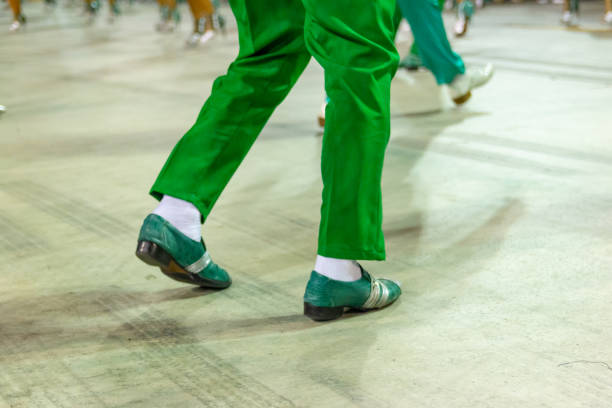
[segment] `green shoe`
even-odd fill
[[[149,214],[144,221],[139,235],[136,256],[144,262],[150,265],[159,267],[164,274],[175,280],[210,288],[225,288],[231,286],[231,279],[226,271],[213,262],[207,251],[203,241],[198,242],[191,239],[179,231],[165,219],[155,214]]]
[[[314,320],[319,321],[331,320],[341,317],[346,308],[364,311],[366,310],[382,308],[396,301],[401,294],[400,286],[392,280],[373,278],[360,266],[362,274],[361,279],[351,282],[333,280],[316,272],[312,271],[304,296],[304,314]]]

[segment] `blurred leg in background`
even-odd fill
[[[604,23],[612,25],[612,0],[604,0],[605,4]]]
[[[118,5],[118,1],[116,0],[108,0],[109,6],[109,12],[108,21],[112,23],[115,19],[117,17],[121,14],[120,9]]]
[[[160,21],[155,24],[155,29],[160,32],[172,32],[176,27],[180,20],[180,15],[177,9],[177,4],[176,0],[158,0],[159,9],[160,15]]]
[[[439,85],[448,85],[451,98],[456,104],[464,104],[471,96],[471,91],[487,83],[493,75],[493,68],[491,64],[487,64],[483,67],[470,67],[467,71],[461,57],[453,51],[447,37],[441,11],[444,5],[444,1],[428,0],[397,0],[403,16],[409,23],[415,40],[412,47],[410,55],[402,63],[408,69],[416,69],[409,62],[415,62],[413,55],[418,55],[421,64],[431,71]]]
[[[205,43],[214,37],[215,31],[213,16],[215,12],[215,8],[210,0],[187,0],[194,22],[194,29],[187,41],[187,45],[191,46],[195,46],[201,43]]]
[[[98,0],[84,0],[85,8],[87,16],[87,20],[88,24],[93,24],[94,21],[100,8],[100,1]]]
[[[9,5],[12,11],[13,17],[13,21],[9,27],[9,31],[14,32],[18,31],[20,29],[24,26],[26,22],[26,18],[22,13],[20,0],[8,0]]]
[[[457,5],[457,20],[454,26],[454,33],[456,37],[462,37],[467,33],[468,27],[474,13],[474,5],[471,0],[458,0]]]
[[[563,12],[561,20],[562,24],[563,24],[569,27],[576,26],[579,24],[579,20],[578,16],[579,10],[579,0],[565,0],[563,7]]]
[[[409,53],[400,63],[400,67],[402,67],[411,70],[415,70],[424,65],[419,51],[418,42],[416,39],[415,28],[416,21],[413,19],[409,22],[412,32],[415,39],[412,45]],[[405,0],[398,0],[398,3],[402,9],[403,17],[408,20],[407,13],[416,6]],[[437,7],[441,14],[446,0],[437,0]],[[445,38],[446,36],[446,31],[442,22],[442,31]],[[460,62],[462,64],[458,55],[454,62],[458,64]],[[439,25],[435,27],[439,30]],[[423,24],[427,24],[425,21]],[[450,44],[448,48],[450,50]]]

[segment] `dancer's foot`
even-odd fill
[[[186,41],[186,45],[189,47],[194,47],[198,45],[202,36],[202,33],[198,32],[193,32],[188,38]]]
[[[171,32],[175,30],[178,26],[180,22],[181,17],[179,12],[176,8],[172,10],[165,6],[160,7],[160,21],[154,25],[157,32]]]
[[[346,308],[363,311],[382,308],[392,303],[400,297],[401,291],[399,284],[390,280],[373,278],[359,265],[361,272],[361,278],[351,282],[331,279],[315,271],[312,272],[305,291],[304,300],[304,314],[313,320],[320,321],[331,320],[341,317]]]
[[[9,27],[9,32],[16,32],[20,30],[22,25],[21,24],[19,21],[13,21]]]
[[[162,272],[169,277],[178,281],[197,285],[202,287],[223,289],[231,285],[231,279],[228,273],[212,261],[202,240],[196,242],[182,233],[165,219],[156,214],[150,214],[145,218],[139,235],[136,256],[144,262],[150,265],[159,267]]]
[[[171,20],[161,20],[155,24],[155,30],[159,32],[171,32],[175,30],[176,26],[176,24]]]
[[[203,44],[207,42],[212,39],[215,35],[215,32],[212,30],[206,30],[201,36],[199,42],[201,44]]]
[[[317,115],[317,119],[318,123],[321,128],[324,128],[325,124],[325,112],[328,101],[327,98],[326,99],[322,105],[319,114]]]
[[[6,107],[4,105],[0,105],[0,114],[4,113],[5,111],[6,113]]]
[[[21,14],[17,16],[17,17],[11,24],[9,27],[9,32],[16,32],[23,28],[24,27],[26,23],[26,19],[24,15]]]
[[[471,91],[476,88],[483,86],[490,80],[494,72],[493,64],[488,63],[483,67],[473,67],[467,68],[464,74],[458,76],[448,85],[449,89],[450,95],[454,102],[459,105],[465,103],[471,96]]]
[[[455,36],[460,37],[466,34],[469,24],[474,13],[474,4],[469,0],[463,0],[458,7],[458,17],[457,21],[454,26],[454,32]]]
[[[561,23],[569,27],[579,26],[579,21],[577,13],[568,11],[564,11],[561,18]]]
[[[212,30],[208,30],[204,32],[199,32],[195,31],[189,36],[186,42],[187,46],[194,47],[200,44],[204,44],[213,38],[216,33]]]
[[[421,59],[419,55],[414,54],[410,53],[401,61],[400,62],[399,66],[408,70],[418,70],[419,67],[423,66],[422,60]]]
[[[453,28],[454,33],[456,37],[461,37],[465,35],[467,31],[469,23],[469,18],[464,16],[460,16],[457,20]]]

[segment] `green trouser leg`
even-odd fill
[[[409,23],[415,39],[411,51],[416,50],[426,68],[430,70],[434,75],[438,84],[447,84],[453,81],[456,75],[465,73],[465,67],[461,57],[453,51],[447,37],[441,12],[444,2],[443,0],[438,0],[437,4],[432,0],[397,0],[403,15]]]
[[[308,49],[325,70],[325,87],[329,102],[326,108],[322,153],[323,194],[318,251],[320,255],[337,258],[381,260],[385,258],[384,238],[381,227],[382,219],[381,179],[384,155],[390,133],[390,83],[400,61],[393,40],[398,23],[395,0],[303,0],[306,7],[305,37]]]
[[[165,194],[192,202],[200,211],[204,220],[275,108],[285,97],[307,64],[312,54],[325,69],[326,90],[330,98],[322,154],[323,193],[318,253],[325,256],[349,259],[385,259],[382,229],[381,176],[384,153],[389,138],[390,118],[389,100],[391,79],[397,67],[398,57],[393,42],[395,1],[391,0],[302,0],[248,0],[229,0],[238,25],[240,52],[226,74],[216,80],[209,98],[202,109],[194,125],[176,145],[151,190],[151,194],[159,199]]]
[[[570,6],[569,8],[571,12],[578,13],[579,11],[579,0],[570,0]]]
[[[264,0],[231,0],[230,4],[237,21],[239,36],[239,54],[226,73],[215,80],[210,96],[200,112],[194,125],[176,145],[151,190],[151,194],[158,198],[165,194],[189,201],[197,207],[204,220],[276,107],[282,102],[310,60],[303,38],[304,9],[298,0],[276,0],[269,4]]]
[[[416,40],[414,40],[410,50],[410,54],[420,58],[420,55],[418,45]],[[445,1],[446,0],[438,0],[438,8],[441,13],[444,7]]]

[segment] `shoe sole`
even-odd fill
[[[304,315],[305,315],[315,321],[327,321],[336,319],[342,316],[344,312],[345,308],[343,306],[335,307],[321,307],[315,306],[307,302],[304,302]]]
[[[467,93],[459,97],[453,99],[453,101],[456,105],[460,105],[466,103],[471,97],[471,91],[468,91]]]
[[[313,305],[308,302],[304,302],[304,315],[315,321],[330,321],[341,317],[346,312],[351,312],[366,313],[381,310],[394,304],[396,300],[382,307],[378,308],[368,309],[342,306],[334,307],[321,307]]]
[[[220,289],[226,288],[230,286],[231,282],[224,282],[203,278],[186,270],[177,263],[170,254],[157,244],[149,241],[138,241],[137,248],[135,253],[138,258],[148,265],[159,267],[162,273],[174,280],[207,288]]]

